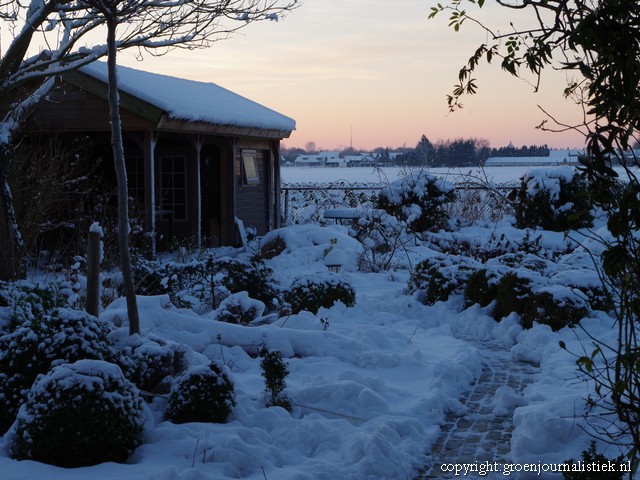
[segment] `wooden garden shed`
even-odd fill
[[[168,240],[189,238],[196,239],[199,245],[235,245],[240,241],[239,226],[253,227],[259,236],[279,226],[280,216],[280,140],[289,137],[295,127],[294,120],[215,84],[182,79],[119,66],[120,103],[130,196],[143,206],[145,230],[153,233],[152,237]],[[28,131],[68,136],[82,135],[89,139],[93,156],[112,161],[107,96],[107,63],[96,62],[79,70],[59,76],[51,93],[37,105],[29,119]],[[153,239],[152,248],[154,254],[156,246]]]

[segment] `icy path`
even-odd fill
[[[452,472],[442,472],[441,464],[469,464],[477,462],[504,463],[509,462],[513,410],[524,389],[533,382],[533,377],[539,369],[533,365],[512,360],[509,350],[503,346],[467,339],[483,353],[483,370],[481,376],[462,400],[466,410],[461,414],[449,414],[441,428],[441,436],[432,448],[431,461],[415,480],[447,478],[456,478]],[[477,474],[469,474],[469,478],[505,478],[502,474],[481,476]]]

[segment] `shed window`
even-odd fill
[[[260,183],[256,151],[242,151],[243,169],[243,177],[245,185],[257,185]]]
[[[128,183],[128,194],[137,204],[144,205],[144,160],[142,156],[127,156],[125,160],[126,162],[126,167]]]
[[[187,220],[187,203],[186,180],[186,158],[183,156],[162,156],[160,159],[160,181],[161,197],[160,206],[161,210],[166,210],[171,211],[173,220]]]

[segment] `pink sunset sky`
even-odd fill
[[[550,70],[544,75],[539,93],[534,93],[532,84],[503,73],[497,64],[481,67],[477,73],[479,94],[465,99],[463,110],[449,114],[446,99],[457,79],[458,71],[479,44],[490,41],[480,29],[468,22],[459,33],[448,27],[446,15],[434,20],[427,19],[433,0],[405,0],[398,2],[383,0],[308,0],[279,22],[262,22],[250,25],[238,34],[205,50],[192,51],[176,50],[161,58],[146,57],[142,63],[135,60],[131,52],[120,55],[121,64],[165,74],[216,83],[296,119],[297,129],[284,143],[286,147],[301,146],[312,140],[321,149],[338,149],[352,145],[357,148],[414,146],[423,133],[431,140],[475,137],[488,139],[492,146],[546,144],[554,148],[581,148],[584,142],[579,134],[543,132],[534,128],[545,118],[538,105],[566,124],[580,120],[580,109],[561,94],[569,79],[565,73]],[[492,25],[508,26],[514,15],[488,0],[480,14]]]

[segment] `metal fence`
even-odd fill
[[[282,186],[281,191],[282,218],[285,225],[311,223],[317,223],[322,224],[327,222],[322,215],[325,210],[339,208],[355,208],[372,206],[383,187],[379,185],[351,185],[345,182],[323,186]],[[456,184],[457,199],[444,207],[449,217],[456,217],[471,221],[478,220],[494,221],[514,213],[508,194],[516,188],[511,185],[489,186],[481,184],[468,182]]]

